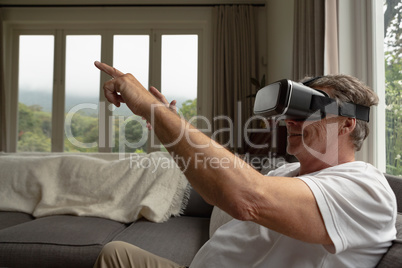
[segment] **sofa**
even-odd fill
[[[160,256],[170,259],[178,263],[188,266],[199,248],[206,242],[216,229],[231,218],[217,208],[208,204],[189,186],[185,209],[181,211],[179,216],[172,216],[167,220],[160,222],[153,222],[142,216],[137,220],[127,223],[101,217],[66,214],[59,214],[37,217],[25,212],[0,210],[0,267],[92,267],[103,246],[108,242],[118,240],[133,244]],[[379,263],[377,267],[402,267],[402,179],[391,175],[386,176],[397,197],[398,207],[398,217],[396,225],[398,232],[397,238],[392,246]],[[4,183],[0,180],[0,187]],[[24,164],[20,169],[25,169]]]

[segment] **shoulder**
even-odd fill
[[[355,185],[359,188],[363,188],[364,192],[371,188],[377,188],[381,189],[386,192],[393,194],[393,192],[388,183],[383,173],[376,168],[371,164],[360,161],[355,161],[331,167],[314,173],[307,176],[311,179],[317,179],[324,183],[329,183],[333,186],[339,185],[343,188],[347,185]]]
[[[358,193],[364,195],[375,196],[384,198],[392,202],[395,198],[394,194],[382,172],[370,164],[359,161],[355,161],[327,168],[314,173],[298,177],[303,180],[309,185],[314,184],[319,187],[323,191],[336,195],[341,195],[353,197]]]
[[[281,166],[276,169],[269,172],[266,176],[274,176],[293,177],[297,175],[300,168],[300,163],[298,162],[294,162],[296,163],[288,163]]]
[[[394,194],[383,174],[373,166],[367,163],[356,161],[332,167],[310,174],[298,177],[302,180],[309,186],[315,197],[326,226],[328,232],[335,246],[336,253],[351,247],[365,247],[368,245],[379,245],[382,243],[389,243],[395,235],[396,199]]]
[[[364,173],[368,173],[377,176],[384,177],[383,175],[377,168],[370,164],[362,161],[352,161],[354,162],[349,162],[330,167],[317,172],[317,173],[334,172],[342,172],[354,174],[355,173],[360,173],[358,174]]]

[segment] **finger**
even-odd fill
[[[105,91],[105,96],[108,101],[118,107],[120,107],[120,103],[118,97],[120,97],[116,94],[114,94],[106,90]]]
[[[123,73],[117,69],[108,65],[104,63],[98,62],[100,61],[95,61],[95,66],[100,70],[106,73],[114,78],[124,75],[124,73]]]
[[[169,103],[163,94],[155,88],[156,87],[151,86],[149,91],[160,101],[165,104],[168,104]]]
[[[175,112],[177,112],[177,108],[176,105],[177,101],[175,100],[174,100],[170,103],[169,108]]]
[[[107,100],[115,105],[115,106],[120,107],[120,103],[123,102],[124,102],[121,96],[121,95],[118,94],[115,89],[115,84],[113,80],[109,80],[111,81],[106,82],[103,87],[104,91],[104,94]]]
[[[150,122],[146,121],[146,126],[148,130],[152,130],[152,126]],[[145,117],[142,117],[143,120],[146,120]]]

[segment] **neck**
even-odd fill
[[[342,156],[339,156],[338,159],[325,158],[324,161],[320,158],[315,157],[311,155],[307,157],[296,156],[300,163],[300,168],[299,175],[302,175],[311,173],[331,167],[346,163],[355,161],[354,152],[353,150],[353,153],[342,153]]]

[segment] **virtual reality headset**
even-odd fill
[[[340,102],[330,98],[326,92],[306,86],[317,78],[313,78],[302,84],[290,80],[284,79],[271,84],[262,88],[257,92],[254,107],[254,114],[269,118],[274,117],[278,120],[284,119],[301,120],[319,120],[325,117],[329,114],[337,115],[354,118],[369,122],[370,107],[360,105],[349,102]]]

